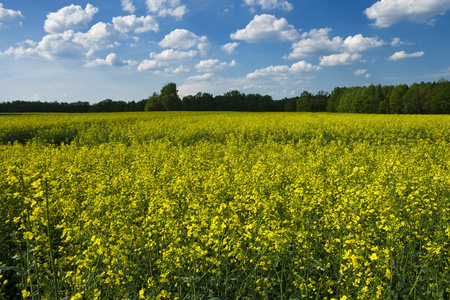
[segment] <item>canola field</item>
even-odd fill
[[[0,115],[0,299],[318,299],[331,300],[360,299],[450,299],[450,116],[419,116],[293,113],[220,113],[158,112],[154,113]]]

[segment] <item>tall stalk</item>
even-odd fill
[[[49,250],[51,262],[52,272],[53,273],[54,289],[55,299],[58,300],[58,289],[57,276],[55,268],[54,258],[53,255],[52,244],[50,226],[51,219],[50,218],[49,202],[48,195],[48,180],[46,176],[45,178],[45,197],[46,203],[47,223],[47,233],[49,246]]]
[[[30,246],[28,240],[26,240],[26,245],[27,267],[27,272],[30,282],[30,289],[31,295],[34,295],[33,282],[30,269],[29,266],[31,260],[30,255]],[[33,260],[36,270],[36,285],[37,289],[38,297],[39,300],[41,299],[40,288],[39,277],[38,266],[36,257],[35,256]],[[27,203],[26,211],[27,210],[26,220],[27,224],[27,231],[31,231],[30,210],[30,208]],[[24,196],[25,189],[25,185],[23,177],[23,176],[22,172],[20,178],[21,179],[21,183],[22,193]]]

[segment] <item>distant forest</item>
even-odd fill
[[[450,82],[443,78],[436,82],[415,84],[409,86],[405,84],[384,86],[378,85],[373,85],[358,87],[336,87],[331,93],[320,91],[316,94],[304,91],[300,96],[278,100],[273,100],[271,96],[256,94],[245,94],[238,91],[233,91],[217,96],[207,93],[200,93],[179,98],[175,83],[169,83],[162,88],[160,94],[155,93],[148,98],[135,102],[115,101],[107,99],[94,104],[82,101],[71,103],[57,102],[24,101],[0,102],[0,112],[65,112],[72,113],[105,112],[150,111],[214,111],[285,112],[331,112],[354,113],[405,114],[450,114]]]

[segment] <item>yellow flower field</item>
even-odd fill
[[[156,113],[0,115],[0,299],[135,299],[450,299],[450,116],[419,116],[293,113],[219,113],[160,112]]]

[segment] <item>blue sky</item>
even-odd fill
[[[205,92],[219,95],[232,90],[248,93],[269,94],[275,99],[300,95],[305,90],[315,93],[321,90],[330,92],[335,86],[360,86],[374,83],[384,85],[435,81],[442,77],[450,78],[450,0],[344,0],[103,0],[75,1],[0,0],[0,101],[25,100],[58,101],[66,102],[87,101],[94,103],[106,99],[131,101],[144,99],[169,82],[176,82],[181,96]]]

